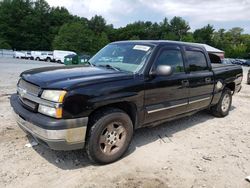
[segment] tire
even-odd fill
[[[35,58],[36,61],[40,61],[40,58],[36,57],[38,58]]]
[[[86,146],[86,151],[89,159],[96,163],[103,164],[111,163],[118,160],[127,150],[132,139],[133,133],[133,124],[129,116],[123,111],[119,109],[111,108],[106,109],[98,112],[94,116],[90,121],[90,128],[88,132],[88,136]]]
[[[231,109],[232,99],[232,94],[230,89],[226,88],[225,88],[218,103],[210,109],[212,114],[217,117],[224,117],[228,115],[229,113],[230,107]]]
[[[51,59],[50,58],[46,58],[46,62],[51,62]]]
[[[57,63],[62,64],[61,60],[58,60]]]

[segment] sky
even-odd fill
[[[229,29],[233,27],[242,27],[245,33],[250,33],[250,0],[177,0],[46,0],[52,6],[65,6],[72,14],[87,18],[89,19],[95,15],[100,15],[104,17],[108,24],[113,24],[115,28],[126,26],[129,23],[137,21],[145,21],[158,22],[162,21],[165,16],[169,20],[175,16],[180,16],[188,22],[192,31],[198,28],[200,28],[208,24],[213,25],[215,29],[226,28],[224,29]]]

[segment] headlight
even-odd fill
[[[50,107],[43,105],[40,104],[38,108],[38,112],[39,112],[46,115],[57,118],[62,118],[62,108],[56,108]]]
[[[66,91],[60,90],[44,90],[42,94],[41,98],[51,101],[55,102],[59,102],[59,103],[63,102],[64,96],[66,95]]]
[[[58,103],[62,103],[67,92],[63,90],[44,90],[41,96],[42,99],[45,99],[49,101]],[[62,118],[62,109],[58,104],[58,108],[56,104],[55,107],[52,107],[40,104],[38,108],[38,112],[42,113],[42,114],[57,118]]]

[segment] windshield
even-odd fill
[[[89,60],[90,63],[95,66],[104,66],[108,68],[112,68],[116,70],[125,71],[135,73],[139,71],[143,66],[150,55],[152,51],[152,46],[146,45],[142,45],[129,43],[122,43],[118,44],[110,44],[106,46],[102,49],[93,57]]]

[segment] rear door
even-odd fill
[[[214,87],[214,79],[213,72],[210,65],[210,62],[208,62],[208,57],[204,52],[202,49],[198,48],[190,47],[186,47],[185,50],[185,57],[188,67],[188,72],[187,77],[189,84],[188,83],[189,93],[189,100],[188,111],[191,111],[199,109],[206,107],[208,107],[211,101]]]

